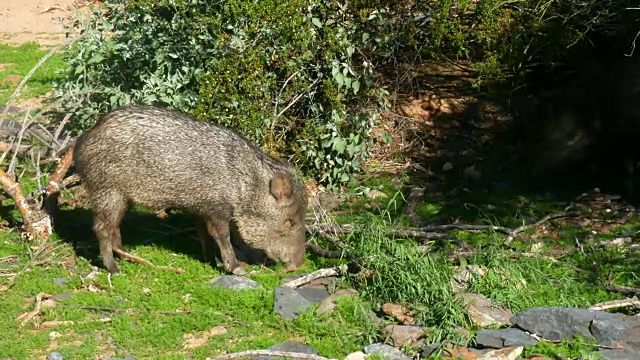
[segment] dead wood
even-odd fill
[[[47,238],[53,233],[53,225],[50,217],[46,212],[36,208],[25,196],[21,185],[10,177],[4,170],[0,169],[0,184],[4,190],[14,199],[17,208],[23,219],[23,226],[27,240],[32,240],[36,238]]]
[[[327,258],[339,258],[343,257],[345,253],[342,251],[328,250],[314,244],[307,244],[306,247],[313,253],[320,256]]]
[[[618,286],[606,285],[602,287],[602,288],[607,291],[622,294],[626,296],[640,296],[640,288],[627,287],[623,286]]]
[[[634,307],[640,310],[640,300],[636,298],[626,298],[628,299],[615,300],[599,303],[593,306],[589,307],[590,310],[596,310],[601,311],[618,308],[627,307]]]
[[[125,251],[120,249],[114,248],[113,252],[128,260],[145,265],[156,268],[164,270],[169,270],[178,273],[182,273],[186,272],[182,269],[166,266],[161,266],[155,265],[149,261],[140,257],[138,257]]]
[[[523,232],[531,228],[538,227],[544,223],[551,220],[556,219],[568,217],[573,217],[578,215],[574,213],[564,213],[560,213],[550,214],[544,217],[536,222],[535,223],[521,226],[511,231],[505,241],[505,245],[509,245],[515,238],[518,234]]]
[[[49,183],[45,189],[43,195],[44,197],[43,204],[44,210],[53,220],[58,210],[58,200],[60,193],[60,191],[63,187],[64,177],[73,162],[73,146],[70,146],[61,159],[58,165],[52,174]]]
[[[311,273],[305,275],[290,281],[282,285],[286,287],[295,288],[302,286],[311,282],[317,279],[328,277],[336,276],[340,274],[340,272],[346,272],[346,267],[342,267],[336,267],[320,269]]]
[[[305,353],[288,352],[284,351],[262,350],[250,350],[214,357],[213,356],[212,360],[230,360],[242,358],[250,358],[258,356],[269,356],[277,358],[290,358],[304,360],[337,360],[327,358],[317,355]]]

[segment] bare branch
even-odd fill
[[[291,358],[303,360],[337,360],[327,358],[317,355],[305,353],[288,352],[284,351],[262,350],[250,350],[214,357],[213,356],[212,360],[229,360],[259,356],[271,356],[280,358],[284,357],[287,358]]]
[[[288,282],[282,285],[286,287],[295,288],[302,286],[313,281],[317,279],[339,275],[340,271],[341,272],[347,271],[345,267],[340,268],[338,267],[331,268],[326,268],[318,270]]]

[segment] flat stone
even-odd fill
[[[284,341],[268,348],[268,350],[277,351],[291,352],[318,355],[317,350],[311,347],[296,341]],[[276,359],[279,357],[273,356],[259,356],[251,358],[254,360],[267,360]]]
[[[463,302],[465,309],[473,322],[475,324],[480,327],[495,325],[502,326],[510,323],[513,313],[510,311],[501,307],[494,305],[490,299],[480,294],[468,293],[459,294],[459,296]]]
[[[224,275],[215,278],[210,282],[209,287],[218,287],[230,289],[238,291],[252,289],[260,287],[260,284],[255,281],[244,276],[232,275]]]
[[[54,278],[53,281],[55,285],[60,286],[64,285],[68,280],[67,278],[62,277],[60,278]]]
[[[479,345],[486,348],[500,349],[506,347],[531,345],[535,346],[538,342],[538,341],[520,329],[514,328],[506,328],[508,329],[490,330],[480,330],[476,335],[475,341]]]
[[[364,349],[364,353],[368,355],[377,354],[384,358],[388,360],[410,360],[412,359],[401,351],[391,346],[384,344],[380,343],[376,343],[366,346]]]
[[[383,335],[388,335],[392,341],[392,346],[397,347],[401,347],[407,344],[413,346],[420,346],[424,342],[423,337],[425,334],[426,329],[420,326],[408,325],[395,325],[391,324],[385,326],[382,331]]]
[[[333,294],[323,300],[320,304],[316,310],[316,313],[321,314],[328,314],[333,312],[336,306],[336,301],[340,298],[357,296],[358,294],[356,290],[352,289],[340,289]]]
[[[590,330],[590,325],[593,320],[612,321],[619,317],[618,314],[612,314],[605,312],[586,309],[554,307],[539,307],[525,310],[511,318],[511,323],[522,329],[552,341],[559,341],[577,335],[590,339],[595,339]]]
[[[302,288],[295,289],[299,294],[312,303],[319,303],[330,296],[329,292],[327,291],[325,287],[320,288],[310,287],[306,288],[300,287]]]
[[[313,304],[294,289],[289,287],[281,286],[275,289],[274,311],[284,318],[289,320],[294,319],[309,308]]]
[[[640,352],[631,351],[627,350],[605,349],[601,349],[596,352],[603,360],[636,360],[640,359]]]
[[[68,299],[72,297],[72,294],[70,293],[59,293],[61,294],[54,295],[54,298],[59,301],[67,300]]]
[[[47,360],[63,360],[64,358],[62,354],[58,352],[52,352],[47,355]]]
[[[621,316],[621,317],[605,320],[595,319],[591,322],[590,331],[593,336],[597,339],[599,345],[608,346],[614,346],[621,345],[624,349],[633,351],[640,352],[640,318],[632,316]]]

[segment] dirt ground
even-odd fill
[[[0,43],[11,44],[18,44],[34,41],[45,46],[56,45],[66,41],[66,32],[62,24],[71,22],[69,18],[79,11],[85,14],[88,10],[88,6],[99,2],[84,0],[0,0]]]

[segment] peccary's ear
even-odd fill
[[[289,174],[283,173],[276,173],[270,181],[270,193],[279,201],[290,198],[292,194],[292,178]]]

